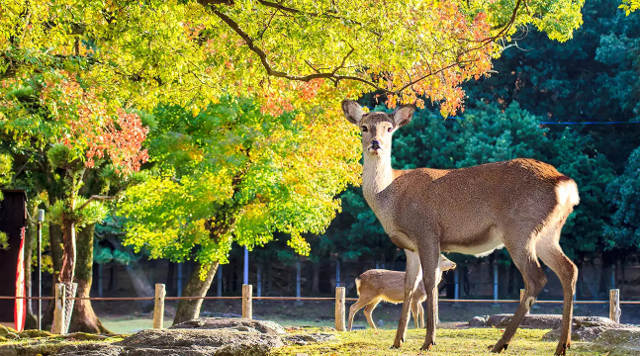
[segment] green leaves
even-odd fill
[[[607,193],[611,194],[614,205],[616,209],[612,217],[612,222],[605,228],[605,234],[612,242],[606,246],[609,249],[613,248],[624,249],[632,248],[636,249],[640,249],[640,146],[633,151],[629,157],[623,174],[613,179],[607,188]]]
[[[619,7],[620,8],[624,10],[626,15],[629,16],[631,12],[633,12],[640,8],[640,1],[636,0],[622,0],[622,2]]]
[[[193,258],[205,264],[216,262],[225,263],[233,242],[249,247],[262,246],[273,240],[276,232],[288,234],[290,238],[287,244],[299,253],[309,254],[309,246],[302,234],[324,232],[340,204],[334,197],[348,185],[357,182],[357,151],[350,149],[355,142],[350,128],[334,117],[297,112],[286,113],[276,116],[263,113],[255,101],[245,98],[221,97],[218,102],[197,113],[175,106],[160,106],[153,111],[154,128],[149,135],[148,144],[154,165],[151,176],[140,184],[128,189],[124,199],[119,205],[119,212],[127,218],[125,244],[133,246],[136,251],[147,250],[152,258],[169,258],[176,261]]]

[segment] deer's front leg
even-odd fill
[[[401,315],[398,326],[393,346],[395,348],[399,348],[405,340],[405,336],[408,323],[412,298],[416,290],[422,274],[419,257],[417,253],[409,250],[405,250],[406,258],[406,268],[404,288],[404,298]]]
[[[425,244],[420,249],[420,260],[423,273],[423,281],[427,297],[427,306],[426,315],[427,313],[426,327],[427,331],[424,343],[420,350],[429,350],[435,343],[436,315],[436,282],[441,272],[438,268],[438,263],[440,252],[438,243],[432,243],[431,245]]]

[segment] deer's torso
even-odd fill
[[[362,298],[371,299],[377,299],[392,303],[402,303],[404,299],[404,292],[405,272],[380,269],[373,269],[366,271],[359,276],[360,283],[359,292]],[[426,292],[424,288],[424,284],[420,282],[414,296],[419,301],[423,301],[426,297]]]
[[[477,255],[485,255],[503,246],[505,234],[516,234],[515,228],[541,229],[557,205],[556,184],[564,177],[552,166],[532,159],[517,159],[509,161],[492,163],[460,169],[444,170],[425,168],[393,172],[393,179],[384,189],[374,194],[365,191],[365,197],[387,233],[397,247],[417,251],[419,240],[428,235],[438,239],[442,251],[456,252]],[[363,181],[363,191],[368,187]]]

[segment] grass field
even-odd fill
[[[437,334],[437,345],[427,352],[420,352],[419,348],[424,342],[425,330],[409,329],[407,335],[407,341],[400,350],[390,349],[396,330],[387,329],[374,331],[370,329],[349,332],[335,333],[338,340],[329,342],[312,344],[301,346],[289,346],[274,350],[271,354],[275,356],[288,355],[378,355],[383,356],[400,355],[461,356],[494,355],[487,350],[499,339],[502,330],[491,328],[474,328],[472,329],[438,329]],[[544,356],[553,355],[556,346],[555,342],[542,341],[541,337],[549,330],[520,329],[506,350],[500,355],[537,356]],[[606,355],[606,353],[599,353],[584,349],[580,350],[581,343],[574,342],[568,356],[591,356]]]

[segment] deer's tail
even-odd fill
[[[356,289],[358,297],[359,295],[360,297],[360,285],[361,281],[359,277],[358,276],[355,280]]]

